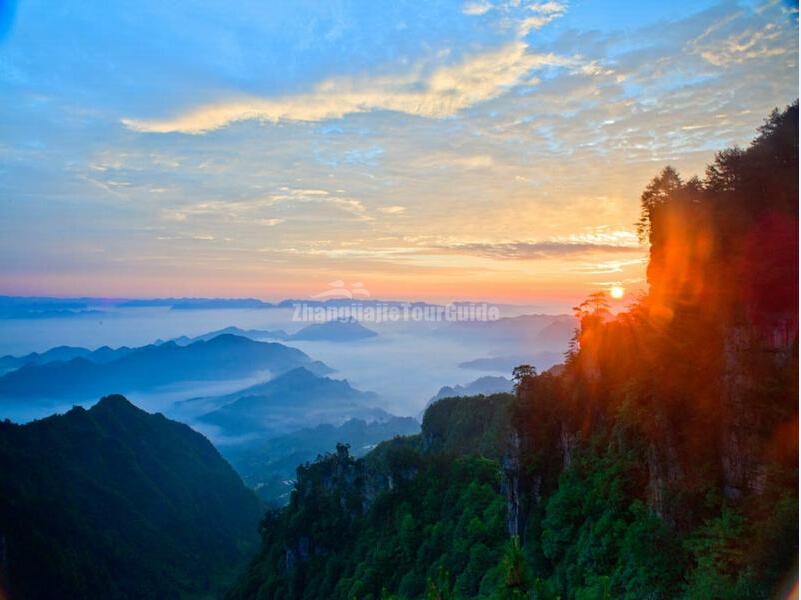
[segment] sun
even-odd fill
[[[625,294],[625,289],[621,286],[616,285],[611,287],[609,291],[610,295],[613,299],[622,299]]]

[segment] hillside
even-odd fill
[[[506,500],[501,492],[500,459],[510,422],[511,394],[487,397],[449,398],[434,404],[427,410],[420,435],[384,442],[362,459],[352,458],[346,446],[338,445],[336,452],[297,470],[297,484],[287,509],[269,512],[266,518],[261,552],[228,598],[379,598],[382,589],[397,592],[404,598],[418,598],[425,592],[427,577],[437,578],[442,567],[450,573],[462,572],[469,561],[469,574],[463,577],[465,591],[474,589],[483,578],[485,570],[498,566],[506,541]]]
[[[324,424],[268,439],[260,439],[248,444],[220,445],[220,451],[249,486],[255,489],[260,498],[270,505],[279,506],[285,505],[294,486],[294,479],[297,466],[313,461],[341,443],[349,446],[353,455],[357,457],[363,456],[381,442],[399,435],[411,435],[419,432],[420,424],[413,418],[392,416],[383,421],[366,422],[360,419],[351,419],[340,425]]]
[[[345,447],[298,471],[298,483],[287,508],[267,515],[260,554],[230,594],[231,598],[570,598],[712,598],[739,599],[787,597],[797,579],[798,539],[798,104],[771,115],[749,148],[722,151],[703,177],[685,180],[668,167],[643,192],[640,235],[650,243],[649,294],[617,316],[610,313],[604,293],[593,294],[575,312],[580,325],[563,367],[539,375],[532,367],[515,369],[515,396],[448,398],[435,403],[425,413],[421,435],[384,443],[362,459],[353,459]]]
[[[199,597],[223,586],[251,551],[261,510],[255,497],[207,440],[186,426],[140,410],[120,396],[106,396],[89,410],[79,408],[22,426],[0,422],[0,537],[3,541],[0,582],[11,600],[57,598],[140,598]]]

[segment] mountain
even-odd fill
[[[374,337],[379,334],[365,327],[353,318],[344,318],[310,325],[302,329],[289,337],[289,340],[296,341],[318,341],[341,342],[354,341]]]
[[[530,314],[485,321],[468,321],[452,323],[441,330],[446,335],[469,339],[479,339],[490,343],[499,341],[507,344],[540,350],[562,352],[566,351],[576,326],[575,318],[568,315]]]
[[[83,347],[58,346],[41,353],[34,352],[23,356],[14,356],[8,355],[0,358],[0,374],[15,370],[30,365],[42,365],[53,362],[66,362],[76,358],[82,358],[97,363],[107,363],[122,357],[133,351],[130,347],[122,347],[114,349],[107,346],[103,346],[93,351]]]
[[[39,297],[26,297],[0,296],[0,319],[37,319],[96,316],[103,314],[103,312],[92,307],[104,304],[103,300],[98,299],[80,298],[70,299]]]
[[[265,340],[278,340],[283,341],[288,338],[288,334],[283,330],[269,330],[249,329],[245,330],[235,326],[231,326],[224,328],[193,337],[186,336],[182,336],[168,340],[182,346],[190,344],[199,341],[208,341],[221,335],[233,335],[258,341]],[[156,340],[154,344],[159,345],[165,343],[163,340]]]
[[[574,318],[560,318],[553,321],[538,332],[535,339],[535,343],[538,348],[548,348],[563,352],[567,351],[570,341],[573,336],[578,325]]]
[[[503,558],[506,542],[506,500],[500,488],[500,459],[511,428],[508,415],[514,398],[506,393],[487,397],[447,398],[431,406],[426,412],[421,434],[385,441],[360,459],[351,455],[347,446],[338,444],[335,451],[297,469],[295,486],[288,506],[268,513],[264,521],[262,549],[228,595],[229,599],[308,597],[322,599],[373,598],[476,598],[480,586],[483,598],[506,597],[493,595],[499,584],[498,566]],[[459,594],[435,594],[432,585],[456,577]]]
[[[512,391],[513,387],[513,382],[505,377],[499,376],[484,376],[464,385],[444,386],[428,401],[427,406],[443,398],[450,397],[485,395],[489,395],[499,393],[508,393]]]
[[[559,363],[563,360],[563,353],[552,351],[536,351],[525,354],[508,356],[485,357],[463,362],[458,365],[461,368],[481,371],[502,372],[510,374],[515,367],[524,364],[529,364],[536,367],[539,370],[545,370]]]
[[[190,310],[211,309],[215,310],[222,309],[253,309],[272,308],[274,305],[258,299],[249,298],[243,299],[229,299],[184,298],[178,299],[171,303],[171,310]]]
[[[375,421],[369,423],[360,419],[350,419],[341,425],[323,424],[313,428],[307,428],[274,438],[247,444],[220,446],[220,450],[249,487],[254,488],[260,497],[270,505],[279,506],[285,504],[294,485],[296,466],[312,461],[340,443],[348,445],[355,457],[363,456],[381,442],[400,435],[412,435],[420,430],[419,422],[410,417],[393,417],[381,422]]]
[[[704,598],[761,599],[794,597],[798,582],[798,216],[798,103],[773,112],[749,147],[720,151],[701,177],[684,178],[667,166],[647,186],[641,197],[640,236],[649,241],[648,293],[619,314],[612,314],[605,293],[594,293],[577,307],[579,329],[562,366],[542,373],[517,373],[515,396],[446,398],[429,406],[419,435],[385,442],[359,460],[344,446],[299,470],[289,504],[265,517],[260,553],[230,593],[229,598],[532,598]]]
[[[237,399],[198,418],[200,422],[216,426],[226,435],[241,435],[268,432],[274,434],[283,433],[323,423],[340,423],[352,418],[358,418],[370,421],[383,421],[391,416],[377,406],[378,398],[376,393],[360,391],[354,388],[345,380],[337,380],[318,376],[307,369],[300,367],[285,373],[267,382],[239,392]]]
[[[324,365],[314,362],[302,351],[276,343],[263,343],[231,335],[220,335],[209,341],[199,341],[183,347],[173,343],[147,346],[133,350],[110,362],[100,363],[81,357],[65,362],[52,362],[40,365],[28,365],[0,377],[0,400],[28,398],[59,399],[84,399],[110,392],[127,392],[135,390],[144,390],[179,381],[201,380],[224,380],[247,376],[262,371],[280,373],[302,366],[322,373],[331,371]]]
[[[23,356],[15,356],[7,355],[0,358],[0,374],[17,369],[27,365],[40,364],[57,361],[67,361],[71,359],[88,355],[91,351],[85,348],[66,346],[59,346],[50,349],[42,353],[33,352]]]
[[[0,422],[0,539],[2,543],[0,585],[11,600],[62,598],[168,598],[208,596],[221,588],[250,555],[261,510],[257,499],[204,437],[182,424],[140,410],[121,396],[108,396],[88,410],[77,407],[68,412],[23,425]]]

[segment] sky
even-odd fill
[[[150,297],[155,296],[308,297],[338,286],[381,298],[574,303],[591,292],[619,284],[631,295],[644,288],[646,252],[635,236],[641,190],[660,169],[670,163],[686,176],[700,174],[718,149],[748,142],[771,109],[792,103],[798,96],[798,8],[784,2],[470,0],[466,2],[342,1],[175,2],[162,0],[61,2],[0,0],[0,293],[18,295]]]

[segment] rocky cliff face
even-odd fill
[[[639,454],[644,474],[644,498],[650,510],[669,524],[679,526],[696,518],[687,511],[689,497],[700,498],[712,490],[735,503],[760,496],[766,489],[770,462],[774,460],[778,432],[794,422],[797,368],[797,330],[793,320],[782,313],[762,313],[759,320],[742,318],[737,324],[693,307],[677,309],[666,323],[653,317],[646,309],[622,317],[623,321],[595,319],[578,356],[554,385],[546,386],[534,380],[519,386],[519,399],[529,416],[508,439],[508,449],[503,458],[503,489],[508,501],[508,528],[510,535],[522,535],[521,522],[561,473],[572,466],[576,449],[595,435],[608,436],[615,430],[628,431],[630,445]],[[556,472],[543,478],[548,463]]]
[[[750,323],[733,327],[725,339],[723,353],[723,401],[721,437],[721,462],[724,478],[724,494],[733,501],[747,494],[760,494],[764,490],[766,475],[765,434],[776,426],[777,412],[792,412],[791,406],[777,406],[773,414],[765,413],[763,402],[753,402],[757,398],[771,394],[771,388],[775,389],[777,401],[781,392],[789,393],[793,382],[786,379],[793,370],[792,364],[797,348],[797,322],[793,327],[792,320],[775,314],[760,326]]]
[[[335,551],[341,535],[345,535],[356,520],[366,515],[378,497],[383,493],[414,479],[418,472],[416,465],[403,461],[409,444],[417,445],[418,437],[400,438],[383,443],[365,459],[356,459],[350,455],[348,445],[338,444],[335,452],[319,458],[317,462],[299,467],[297,473],[297,483],[290,502],[290,509],[301,509],[321,520],[334,523],[333,527],[323,535],[314,535],[302,529],[294,532],[285,548],[285,568],[287,573],[313,556],[326,555]]]
[[[513,432],[510,439],[509,449],[501,458],[502,473],[503,473],[501,489],[506,499],[507,511],[506,517],[507,531],[510,537],[522,537],[526,520],[526,506],[527,500],[523,484],[526,475],[522,472],[522,462],[520,453],[522,442],[519,432]]]

